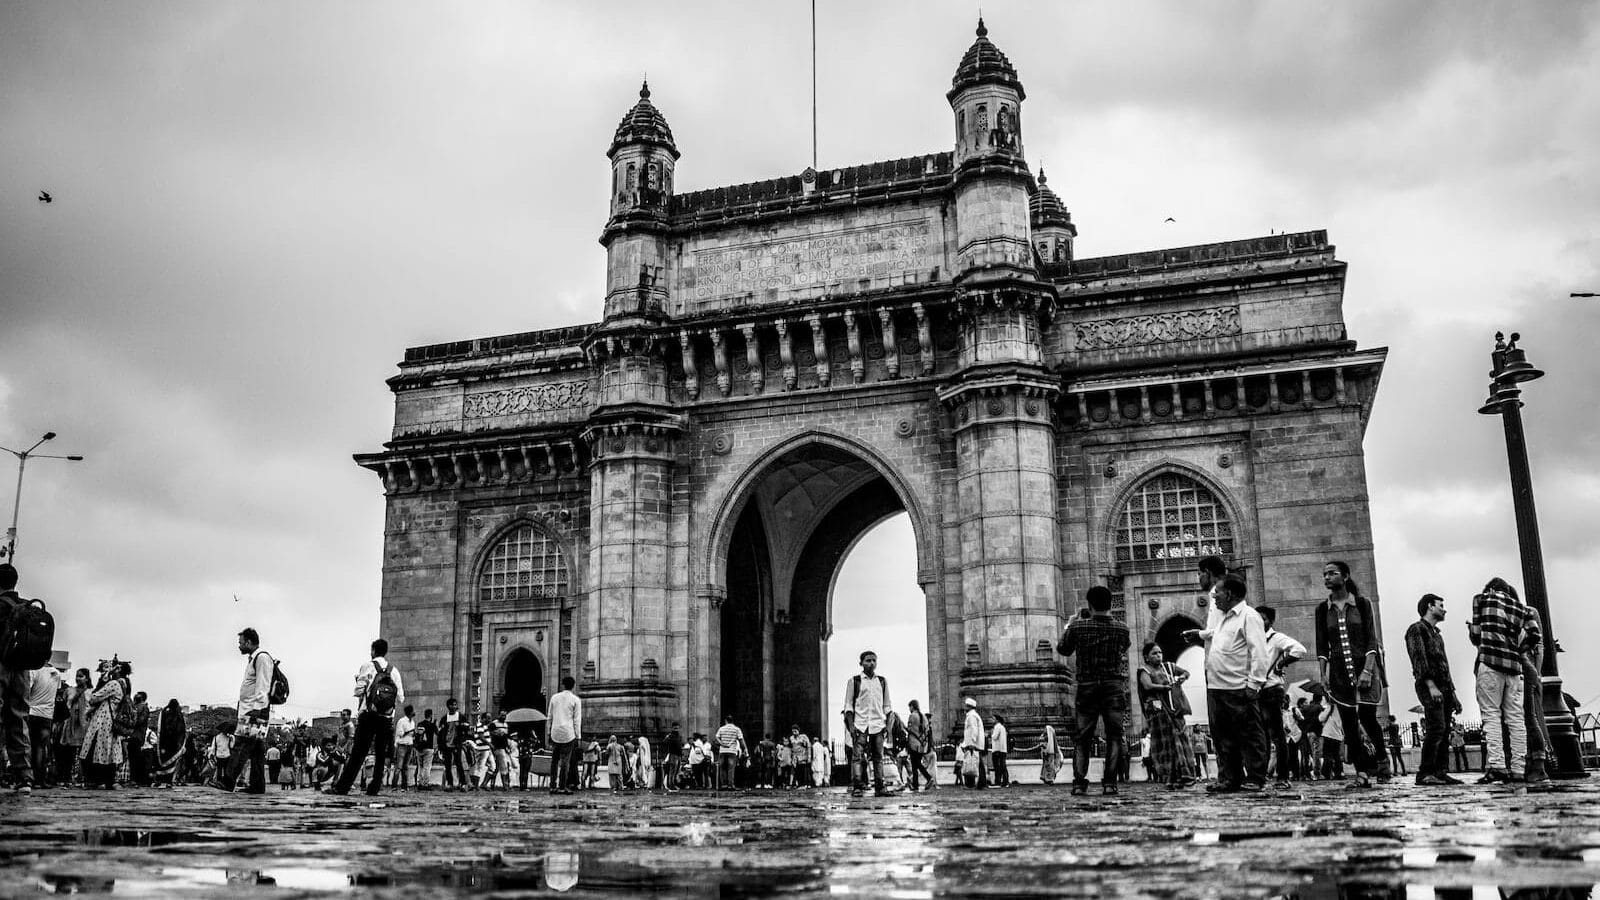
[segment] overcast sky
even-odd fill
[[[811,161],[807,3],[123,4],[0,1],[0,444],[18,448],[55,429],[55,452],[86,454],[83,464],[41,460],[27,469],[19,553],[25,592],[51,601],[75,665],[117,652],[136,661],[138,687],[190,703],[230,701],[241,669],[233,633],[254,624],[295,679],[294,713],[339,707],[377,625],[382,488],[349,454],[379,449],[392,420],[387,378],[406,346],[594,321],[602,308],[608,140],[645,74],[682,150],[680,191],[797,173]],[[1366,443],[1379,571],[1358,574],[1385,602],[1395,707],[1413,703],[1400,636],[1422,591],[1448,598],[1451,659],[1465,688],[1472,661],[1461,623],[1474,590],[1495,573],[1521,584],[1499,421],[1479,416],[1493,332],[1516,329],[1549,378],[1528,387],[1526,418],[1568,689],[1582,701],[1600,697],[1600,660],[1583,651],[1600,629],[1590,576],[1599,569],[1600,302],[1568,299],[1568,291],[1600,289],[1600,5],[1592,3],[987,3],[986,21],[1026,84],[1026,151],[1074,213],[1082,257],[1326,227],[1350,269],[1344,306],[1353,338],[1391,351]],[[944,92],[974,28],[974,4],[819,2],[821,164],[825,168],[948,149],[953,131]],[[1305,573],[1306,596],[1321,595],[1316,572]]]

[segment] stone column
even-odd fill
[[[1053,644],[1059,636],[1057,501],[1053,411],[1059,383],[1040,364],[1037,336],[1038,312],[1026,293],[976,297],[966,305],[962,353],[966,364],[957,382],[939,393],[951,413],[956,463],[956,517],[958,522],[964,646],[974,648],[960,677],[961,690],[978,698],[985,711],[1006,713],[1014,734],[1031,737],[1048,721],[1059,726],[1067,708],[1068,670],[1053,657],[1040,660],[1037,648],[1042,640]]]

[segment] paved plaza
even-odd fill
[[[78,892],[157,897],[442,897],[476,895],[747,897],[871,896],[1282,897],[1590,897],[1600,878],[1600,778],[1531,795],[1471,786],[1440,791],[1399,784],[1359,794],[1320,784],[1255,797],[1220,798],[1135,783],[1115,797],[1072,798],[1063,787],[1030,786],[974,792],[951,788],[881,800],[848,798],[842,790],[735,794],[582,794],[560,798],[537,792],[392,794],[369,800],[275,790],[263,798],[233,797],[200,787],[106,793],[66,790],[0,798],[0,896]]]

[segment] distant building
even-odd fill
[[[1109,584],[1135,636],[1180,651],[1179,633],[1204,621],[1195,583],[1196,557],[1216,553],[1248,571],[1252,600],[1279,607],[1279,627],[1309,643],[1323,562],[1342,558],[1374,584],[1363,440],[1386,352],[1356,347],[1341,315],[1346,268],[1322,230],[1083,260],[1073,250],[1078,227],[1048,181],[1025,162],[1022,80],[981,24],[947,91],[955,144],[946,151],[690,193],[675,193],[676,139],[645,86],[611,142],[605,295],[599,323],[411,348],[393,379],[395,426],[382,451],[356,457],[386,489],[381,624],[417,709],[460,697],[464,711],[542,707],[564,674],[581,679],[588,730],[658,733],[673,720],[703,730],[730,712],[752,733],[836,728],[840,686],[823,684],[838,565],[858,536],[889,515],[906,511],[916,536],[915,578],[925,594],[931,713],[957,724],[963,695],[1008,716],[1017,742],[1068,715],[1072,667],[1052,647],[1090,585]]]

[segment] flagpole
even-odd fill
[[[813,160],[812,167],[814,171],[817,167],[818,160],[817,113],[817,59],[816,48],[817,44],[816,33],[816,0],[811,0],[811,32],[812,92]]]

